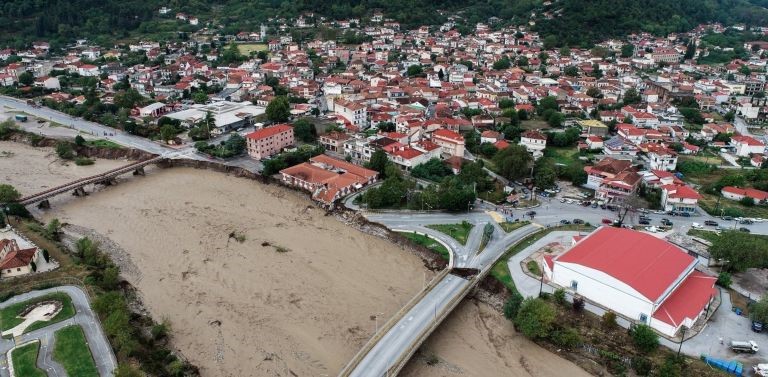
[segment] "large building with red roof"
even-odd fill
[[[295,143],[293,127],[287,124],[280,124],[262,129],[246,134],[246,143],[248,154],[255,159],[262,159],[267,158],[278,153],[284,148],[291,146]]]
[[[351,163],[324,155],[319,155],[311,158],[309,162],[303,163],[281,170],[282,180],[285,184],[303,189],[312,193],[312,198],[326,205],[331,205],[340,198],[358,190],[369,184],[374,183],[378,176],[377,172]]]
[[[697,260],[675,245],[652,235],[624,228],[602,227],[585,237],[579,239],[571,249],[558,256],[544,258],[544,269],[546,278],[555,284],[561,286],[630,320],[646,324],[665,335],[674,336],[683,325],[690,328],[705,312],[715,293],[714,284],[717,279],[695,270]]]

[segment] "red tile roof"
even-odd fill
[[[15,250],[8,252],[0,263],[0,270],[16,268],[28,266],[32,261],[37,250],[36,248],[28,248],[30,249]]]
[[[433,132],[434,137],[435,136],[439,136],[438,137],[446,139],[450,139],[458,142],[460,141],[464,141],[464,138],[458,133],[457,132],[445,129],[438,129]]]
[[[628,285],[651,301],[655,302],[695,263],[695,259],[678,247],[666,241],[644,233],[628,229],[609,227],[601,227],[583,239],[571,249],[556,259],[557,263],[572,263],[603,272]]]
[[[279,124],[277,125],[261,129],[248,134],[245,138],[253,139],[257,140],[267,138],[292,129],[293,127],[289,125],[285,124]]]
[[[717,279],[698,271],[693,271],[661,305],[654,313],[652,317],[666,323],[676,327],[683,323],[684,319],[688,319],[695,320],[716,293],[714,286]]]
[[[731,186],[723,187],[721,191],[736,194],[738,195],[750,197],[756,200],[768,200],[768,192],[750,188],[742,188]]]

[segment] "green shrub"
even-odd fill
[[[659,344],[659,337],[649,326],[642,324],[634,326],[630,331],[631,336],[636,347],[639,351],[645,353],[649,353],[653,351],[658,348]]]
[[[651,371],[653,366],[652,362],[648,359],[643,357],[632,357],[632,367],[639,376],[645,376],[649,375]]]
[[[717,281],[716,283],[722,287],[727,288],[729,288],[732,283],[732,277],[730,273],[726,272],[721,272],[718,276]]]
[[[556,317],[555,309],[550,304],[543,300],[538,298],[528,298],[523,301],[521,306],[515,319],[515,324],[520,331],[529,338],[543,338],[547,337],[552,329],[553,324]]]
[[[505,318],[509,320],[514,320],[519,311],[521,305],[524,299],[522,295],[517,292],[513,292],[507,300],[504,305],[503,310]]]
[[[564,289],[560,288],[553,293],[553,296],[556,303],[560,305],[565,305],[567,304],[566,293]]]
[[[56,148],[56,152],[59,157],[66,160],[70,160],[74,158],[75,154],[71,144],[67,142],[62,141],[57,144]]]
[[[92,165],[96,162],[94,160],[84,157],[77,157],[75,160],[75,164],[79,166],[85,166]]]
[[[582,338],[576,329],[572,328],[559,328],[551,332],[550,338],[552,342],[561,347],[568,349],[572,349],[582,342]]]
[[[607,311],[603,314],[602,319],[602,323],[603,327],[610,329],[615,328],[617,325],[617,321],[616,323],[617,316],[614,312],[610,311]]]

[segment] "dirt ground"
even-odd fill
[[[146,307],[156,320],[170,319],[173,346],[201,370],[202,376],[331,376],[337,373],[371,335],[375,325],[370,316],[378,311],[390,316],[420,289],[425,271],[420,259],[382,239],[362,233],[325,214],[301,194],[283,188],[203,170],[187,168],[161,169],[147,169],[147,177],[122,177],[116,185],[79,199],[65,194],[52,201],[53,209],[41,214],[44,221],[56,217],[69,224],[68,231],[95,237],[116,258],[126,279],[136,286]],[[467,300],[430,338],[423,348],[441,360],[435,367],[426,365],[424,357],[415,357],[402,373],[406,376],[587,376],[585,371],[516,334],[507,320],[489,306]],[[18,144],[0,143],[0,149],[14,152],[13,158],[24,161],[24,170],[0,157],[0,176],[26,192],[92,173],[57,164],[51,150],[41,150]],[[124,161],[99,161],[92,167],[107,170],[110,162],[119,167]]]

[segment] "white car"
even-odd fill
[[[703,229],[703,226],[700,224],[695,222],[691,224],[692,228],[697,229]]]

